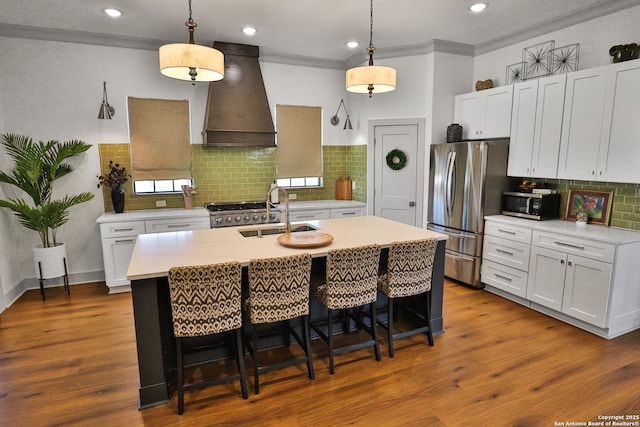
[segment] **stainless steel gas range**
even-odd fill
[[[203,206],[210,212],[210,220],[211,228],[216,228],[234,226],[257,224],[276,223],[280,223],[280,210],[277,208],[272,208],[267,214],[267,201],[261,202],[235,202],[207,203]]]

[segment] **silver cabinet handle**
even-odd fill
[[[356,213],[355,211],[352,211],[348,212],[343,212],[340,214],[344,216],[351,215],[355,215]]]
[[[499,232],[511,235],[516,235],[516,232],[508,230],[501,229],[497,229],[498,232],[499,230]]]
[[[558,245],[572,248],[577,249],[583,250],[586,248],[582,245],[578,245],[564,242],[558,241],[554,241],[554,243]]]
[[[130,243],[135,242],[136,239],[127,239],[123,240],[115,240],[115,243]]]
[[[302,219],[312,219],[316,216],[312,215],[297,215],[297,218]]]
[[[500,253],[506,254],[511,256],[515,255],[513,254],[515,253],[511,252],[497,248],[495,250]]]
[[[508,277],[500,275],[496,273],[494,273],[494,276],[501,279],[506,280],[510,282],[512,281],[512,279]]]
[[[132,227],[128,227],[130,228],[116,228],[112,230],[115,232],[132,231],[135,229]]]
[[[191,226],[190,222],[185,224],[167,224],[167,228],[182,228]]]

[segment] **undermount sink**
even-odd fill
[[[286,228],[283,226],[278,226],[276,227],[266,227],[260,229],[262,235],[266,235],[283,234],[286,232]],[[299,224],[291,225],[291,231],[292,233],[296,232],[311,231],[317,230],[317,228],[309,224]],[[254,237],[258,236],[258,229],[239,230],[240,234],[245,237]]]

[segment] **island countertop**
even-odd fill
[[[394,241],[413,240],[434,237],[440,240],[447,240],[446,235],[374,216],[357,217],[307,221],[321,232],[330,234],[333,238],[332,243],[324,247],[297,249],[281,246],[277,240],[278,235],[265,235],[261,238],[255,237],[243,237],[238,231],[259,228],[271,228],[273,224],[258,226],[231,227],[203,230],[183,231],[148,234],[138,236],[128,269],[127,278],[133,280],[162,277],[166,276],[170,267],[211,264],[223,262],[237,261],[246,267],[251,259],[270,257],[285,256],[304,251],[315,257],[326,256],[329,250],[373,244],[388,248]]]

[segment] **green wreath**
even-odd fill
[[[394,149],[389,152],[386,156],[386,160],[387,166],[393,170],[399,170],[405,167],[407,158],[404,152],[398,149]]]

